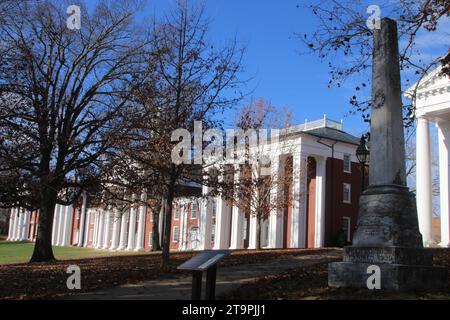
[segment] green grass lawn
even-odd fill
[[[0,265],[5,264],[24,263],[28,262],[31,257],[33,251],[34,243],[23,243],[0,241]],[[106,250],[96,250],[87,248],[71,247],[53,247],[54,253],[57,260],[67,260],[87,258],[100,257],[124,255],[131,255],[137,253],[131,252],[113,252]]]

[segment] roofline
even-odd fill
[[[326,139],[332,141],[348,144],[352,145],[357,146],[360,144],[358,143],[354,143],[346,141],[344,141],[340,139],[334,139],[329,137],[325,137],[320,135],[309,132],[301,132],[307,134],[311,136],[317,137],[322,139]],[[330,127],[329,129],[331,129]],[[339,131],[338,129],[337,131]],[[357,138],[356,136],[355,138]]]

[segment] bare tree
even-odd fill
[[[239,101],[242,95],[239,91],[239,86],[243,83],[237,78],[241,71],[243,50],[239,48],[235,40],[225,47],[216,49],[207,37],[209,26],[204,16],[204,9],[200,7],[188,6],[186,2],[180,2],[166,17],[163,21],[155,22],[151,32],[150,51],[147,58],[147,75],[142,78],[136,79],[133,91],[132,102],[123,115],[129,124],[113,157],[115,162],[110,166],[115,170],[127,172],[127,181],[132,182],[126,186],[132,190],[146,188],[151,199],[155,199],[153,214],[158,215],[159,202],[164,202],[162,217],[154,217],[163,219],[163,233],[162,237],[163,265],[170,263],[170,250],[173,200],[179,195],[189,195],[192,189],[188,186],[194,182],[201,185],[203,162],[194,164],[178,163],[172,159],[179,137],[172,137],[175,131],[182,129],[189,133],[188,143],[192,143],[190,133],[194,133],[194,122],[200,122],[204,129],[221,126],[216,116]],[[190,158],[192,149],[181,151],[179,156]],[[133,177],[137,170],[140,173]],[[128,168],[135,168],[134,172]]]
[[[372,51],[372,35],[373,31],[367,24],[368,20],[375,24],[375,15],[370,16],[367,12],[368,7],[367,3],[359,0],[347,0],[343,1],[331,0],[311,0],[307,6],[316,18],[317,26],[311,34],[297,34],[300,41],[304,43],[311,53],[315,54],[320,59],[328,62],[330,70],[330,86],[340,86],[350,78],[359,82],[355,87],[355,93],[349,100],[353,112],[361,112],[364,120],[370,121],[368,112],[371,102],[365,90],[369,81]],[[446,17],[450,17],[450,3],[445,0],[399,0],[379,3],[381,17],[389,17],[398,21],[399,37],[401,45],[400,52],[401,71],[407,71],[420,80],[433,68],[440,63],[444,64],[443,72],[449,73],[450,48],[443,51],[441,56],[430,62],[425,59],[414,59],[421,54],[415,39],[423,32],[436,32],[440,27],[440,22]],[[414,115],[414,103],[405,107],[405,124],[409,126]],[[410,78],[403,73],[405,86],[411,86]]]
[[[20,206],[39,211],[39,228],[31,262],[54,260],[51,238],[54,210],[56,203],[71,204],[78,198],[82,191],[93,187],[97,179],[103,155],[112,145],[113,137],[120,128],[116,119],[118,112],[128,101],[129,83],[139,75],[143,42],[137,35],[137,29],[133,24],[134,1],[101,1],[92,12],[87,10],[82,2],[78,2],[81,9],[81,29],[69,29],[67,23],[67,9],[71,3],[64,1],[17,1],[2,14],[3,22],[0,26],[1,48],[0,79],[0,173],[2,180],[0,191],[0,205],[4,207]]]
[[[282,166],[285,172],[275,169],[275,163],[271,162],[273,154],[272,148],[281,148],[275,145],[278,141],[267,139],[269,130],[278,130],[288,128],[290,124],[291,115],[288,110],[280,110],[275,107],[267,100],[260,98],[256,101],[252,99],[248,105],[244,105],[236,114],[236,127],[238,131],[235,140],[238,157],[246,161],[237,161],[238,164],[230,165],[227,160],[222,164],[215,164],[219,171],[211,171],[214,176],[209,179],[209,186],[214,186],[212,194],[222,197],[256,220],[256,248],[261,249],[261,240],[262,226],[267,220],[273,211],[278,215],[283,214],[284,208],[293,204],[294,197],[290,194],[284,194],[293,180],[293,163],[288,161]],[[282,134],[279,138],[285,152],[289,153],[289,142]],[[271,131],[272,137],[280,135]],[[216,179],[219,174],[224,177],[220,180]],[[238,170],[238,176],[235,180],[236,170]],[[300,195],[296,195],[295,199],[300,199]],[[275,200],[274,194],[278,195]],[[255,143],[251,142],[252,138]]]

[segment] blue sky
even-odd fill
[[[195,3],[204,3],[206,7],[206,17],[211,20],[210,38],[214,44],[219,46],[236,36],[239,42],[247,48],[244,63],[246,71],[242,78],[252,78],[247,87],[254,98],[263,97],[279,108],[287,107],[292,111],[294,123],[303,123],[305,119],[314,120],[322,118],[325,114],[330,118],[336,120],[344,119],[344,129],[357,136],[367,131],[368,125],[362,122],[360,115],[348,115],[350,108],[348,100],[354,93],[354,85],[350,83],[340,88],[328,88],[329,75],[326,62],[320,62],[315,56],[298,54],[307,50],[299,40],[295,39],[294,33],[309,33],[314,29],[315,21],[310,12],[301,6],[308,1],[302,0],[188,0]],[[431,60],[444,53],[450,42],[450,22],[448,18],[442,25],[440,32],[420,34],[417,40],[418,46],[424,53],[426,59]],[[176,0],[142,0],[147,4],[142,16],[150,16],[161,17],[176,5]],[[232,111],[224,114],[225,125],[231,126],[234,118]],[[371,1],[366,4],[379,4],[382,10],[389,10],[382,5],[396,0]],[[88,1],[91,6],[96,1]]]
[[[248,90],[252,92],[252,97],[262,97],[269,100],[276,106],[280,108],[287,107],[292,111],[294,123],[303,123],[305,119],[312,120],[320,119],[326,114],[329,118],[337,120],[344,119],[344,127],[351,132],[358,135],[364,131],[367,126],[363,124],[359,116],[346,117],[348,110],[348,99],[351,95],[351,91],[346,89],[327,89],[328,80],[327,65],[320,63],[314,56],[300,55],[299,52],[305,50],[301,43],[293,37],[295,32],[302,33],[310,29],[313,22],[309,14],[302,8],[296,8],[300,1],[290,0],[277,1],[273,0],[205,0],[207,17],[211,19],[211,28],[210,37],[212,41],[222,44],[236,35],[239,42],[246,46],[246,52],[244,64],[246,71],[244,77],[253,79],[248,83]],[[176,2],[172,0],[154,0],[149,2],[149,8],[158,16],[159,12],[167,11]],[[228,112],[225,124],[231,125],[233,118]]]

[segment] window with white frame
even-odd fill
[[[173,229],[173,242],[178,242],[179,240],[179,236],[180,236],[179,232],[179,228],[178,226],[174,226]]]
[[[181,205],[180,207],[176,206],[174,208],[174,220],[179,220],[180,210],[181,212]]]
[[[198,210],[198,206],[196,202],[192,203],[191,208],[191,219],[196,219],[197,217]]]
[[[149,232],[149,239],[148,244],[149,242],[149,247],[151,247],[153,243],[153,242],[152,238],[153,234],[152,232]]]
[[[344,172],[351,173],[351,155],[349,154],[344,154],[343,162],[344,166]]]
[[[342,228],[346,238],[347,242],[350,242],[351,240],[351,218],[349,217],[343,217],[342,224],[343,222]]]
[[[349,204],[351,203],[351,184],[347,183],[344,183],[343,186],[343,202]]]

